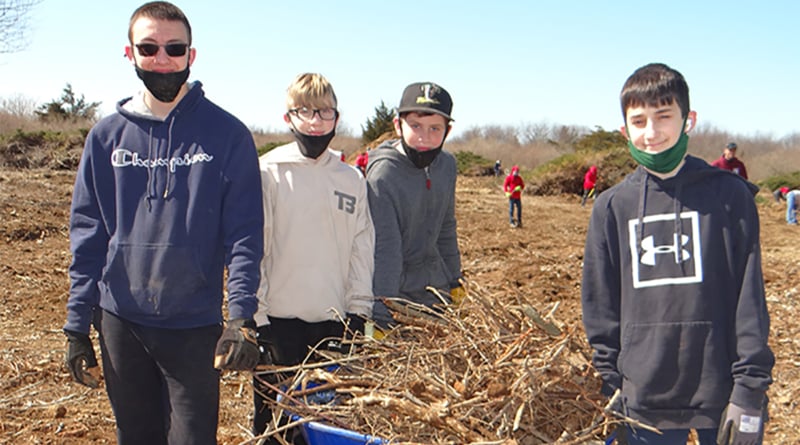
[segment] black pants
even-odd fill
[[[587,199],[594,193],[595,189],[591,188],[592,189],[585,189],[584,188],[581,202],[581,206],[584,206]]]
[[[98,316],[98,325],[105,383],[117,426],[117,440],[119,445],[216,444],[219,404],[219,372],[213,368],[214,348],[223,328],[219,325],[177,330],[149,327],[133,324],[103,310]]]
[[[276,365],[293,366],[299,364],[304,361],[310,349],[326,338],[334,338],[341,339],[344,332],[344,325],[337,321],[329,321],[310,323],[296,318],[286,319],[270,317],[270,325],[258,327],[259,342],[263,345],[269,343],[273,357],[273,361]],[[255,376],[253,380],[254,389],[253,393],[254,407],[253,433],[258,436],[265,431],[267,426],[272,420],[272,409],[267,399],[276,400],[277,394],[273,391],[268,389],[261,381],[266,381],[272,385],[277,386],[285,379],[292,376],[273,373]],[[340,346],[332,345],[323,345],[321,349],[332,349]]]

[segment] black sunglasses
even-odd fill
[[[189,46],[188,44],[180,43],[175,43],[164,45],[163,46],[151,43],[143,43],[135,45],[140,55],[144,57],[151,57],[156,55],[160,47],[164,48],[168,56],[173,57],[177,57],[185,55]]]

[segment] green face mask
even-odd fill
[[[648,153],[641,150],[634,146],[629,137],[628,146],[631,155],[637,163],[650,170],[659,173],[668,173],[674,170],[680,163],[687,152],[689,136],[682,131],[681,136],[674,146],[659,153]],[[684,120],[684,128],[686,123]]]

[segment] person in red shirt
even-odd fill
[[[513,227],[522,227],[521,210],[522,212],[521,199],[521,195],[524,188],[524,182],[522,178],[519,174],[519,167],[515,165],[511,168],[511,173],[505,178],[503,188],[507,198],[509,199],[509,215],[510,225]],[[517,219],[514,219],[514,210],[516,206]]]
[[[733,142],[729,142],[726,146],[721,157],[711,163],[712,166],[733,172],[743,177],[744,179],[748,179],[747,172],[744,163],[736,157],[737,144]]]
[[[361,171],[362,175],[366,176],[365,175],[366,169],[368,162],[368,152],[366,151],[362,153],[361,153],[357,156],[356,161],[355,163],[357,168]]]
[[[597,168],[595,165],[591,165],[587,171],[584,176],[583,188],[583,192],[581,204],[582,208],[584,206],[586,201],[589,197],[593,197],[595,193],[595,189],[597,178]]]

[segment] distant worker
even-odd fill
[[[583,192],[581,204],[582,208],[584,206],[587,199],[594,196],[596,191],[597,172],[597,168],[595,165],[591,165],[584,175]]]
[[[509,200],[509,218],[511,226],[521,228],[522,226],[521,212],[522,210],[521,199],[522,190],[524,189],[524,182],[522,178],[519,174],[519,167],[515,165],[511,168],[511,173],[505,178],[503,188],[506,196]],[[516,206],[517,219],[514,218],[514,210]]]
[[[783,200],[785,200],[785,194],[789,191],[788,187],[783,186],[773,192],[773,196],[775,200],[776,203],[779,203]]]
[[[366,174],[366,169],[368,162],[368,151],[359,154],[356,159],[356,166],[362,174],[364,177]]]
[[[494,165],[494,173],[496,177],[499,177],[502,171],[501,165],[501,161],[497,159]]]
[[[744,179],[748,179],[747,172],[744,163],[736,157],[737,144],[734,142],[729,142],[726,146],[721,157],[712,162],[711,165],[737,174],[743,177]]]
[[[782,187],[773,194],[778,202],[782,199],[786,201],[787,205],[786,216],[786,222],[791,225],[797,225],[797,218],[796,214],[798,205],[798,201],[800,201],[800,190],[791,190],[787,187]]]

